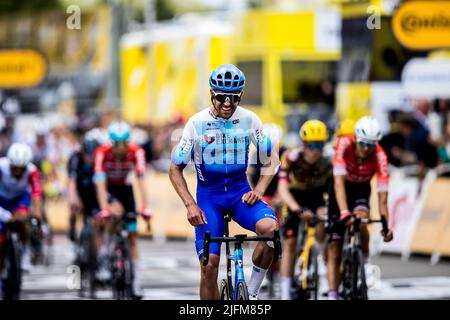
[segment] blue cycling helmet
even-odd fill
[[[210,87],[214,90],[219,90],[223,91],[228,92],[240,91],[244,89],[245,85],[245,77],[242,71],[235,66],[231,64],[223,64],[216,69],[212,71],[209,80]]]
[[[125,121],[119,120],[115,120],[117,121],[112,122],[108,129],[109,133],[109,137],[112,142],[125,142],[129,140],[130,136],[130,126]]]

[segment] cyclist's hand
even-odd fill
[[[196,226],[200,225],[205,224],[207,223],[206,218],[203,211],[199,208],[197,204],[194,204],[187,207],[188,212],[187,213],[187,217],[189,222],[192,226]]]
[[[250,205],[253,205],[261,200],[262,200],[263,196],[263,192],[262,194],[261,192],[256,190],[253,190],[246,193],[242,196],[242,202],[245,202]]]
[[[139,213],[144,220],[149,221],[153,216],[153,212],[152,212],[149,210],[145,208],[143,208]]]
[[[103,221],[109,218],[110,216],[111,218],[111,213],[110,211],[106,209],[103,209],[99,211],[96,216],[96,220]]]
[[[348,226],[354,223],[354,217],[350,211],[348,210],[343,210],[341,213],[340,218],[339,220],[347,226]]]
[[[381,230],[381,234],[384,238],[384,242],[388,242],[392,241],[393,237],[393,233],[392,230],[388,230],[386,234],[383,230]]]

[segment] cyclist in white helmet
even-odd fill
[[[343,135],[337,139],[333,161],[333,169],[334,183],[330,186],[329,199],[329,221],[328,272],[329,291],[328,295],[329,299],[338,299],[339,272],[342,250],[342,242],[346,226],[354,222],[353,214],[363,218],[369,218],[369,202],[371,191],[370,181],[375,174],[377,178],[378,208],[380,215],[384,216],[389,224],[389,213],[387,204],[389,176],[387,156],[382,148],[378,143],[382,136],[380,126],[377,120],[370,116],[364,116],[355,124],[354,135]],[[369,236],[367,225],[361,225],[361,247],[364,257],[364,263],[367,264],[369,255]],[[393,237],[393,232],[389,229],[387,233],[381,232],[385,242],[391,241]]]
[[[25,226],[26,219],[28,218],[31,206],[34,215],[39,219],[41,215],[41,197],[42,191],[39,172],[36,166],[31,163],[33,155],[30,147],[23,143],[15,143],[8,149],[7,156],[0,158],[0,273],[2,268],[4,259],[5,232],[8,224],[15,221],[18,222],[18,232],[24,247],[22,262],[22,269],[27,272],[30,267],[30,262],[29,249],[27,245],[28,236]]]

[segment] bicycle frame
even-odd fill
[[[388,228],[386,220],[383,215],[380,220],[374,220],[365,218],[355,217],[354,223],[348,227],[345,235],[343,253],[347,253],[342,261],[344,274],[341,278],[344,292],[344,298],[350,297],[350,299],[367,299],[367,287],[365,281],[365,276],[363,262],[361,258],[362,256],[361,246],[360,227],[362,224],[381,223],[384,232],[387,232]],[[346,280],[345,273],[349,271],[345,267],[347,262],[353,264],[351,271],[350,278]],[[360,288],[357,281],[361,279],[362,285]],[[347,257],[351,261],[344,261]],[[350,284],[346,282],[350,280]],[[349,289],[349,293],[345,292]],[[358,274],[360,270],[361,275]]]
[[[303,238],[301,244],[301,252],[299,256],[299,261],[301,261],[301,274],[301,278],[302,288],[306,290],[308,287],[307,278],[308,268],[310,256],[309,257],[310,250],[316,243],[315,235],[316,231],[315,226],[308,225],[305,229],[303,233]]]
[[[224,231],[224,237],[211,237],[210,231],[206,231],[204,239],[204,248],[203,265],[206,266],[209,260],[209,246],[211,242],[218,242],[220,243],[225,242],[226,246],[227,272],[227,292],[229,299],[237,300],[238,291],[236,290],[241,282],[245,284],[244,268],[243,265],[243,252],[242,243],[249,241],[274,241],[274,262],[276,262],[281,254],[281,246],[278,229],[276,230],[273,237],[257,236],[249,237],[245,234],[240,234],[233,237],[229,237],[229,230],[228,223],[230,219],[226,217],[225,220]],[[233,288],[232,270],[231,262],[234,261],[235,272],[234,289]],[[234,242],[236,244],[232,255],[230,254],[230,242]]]
[[[238,288],[238,286],[240,282],[244,282],[245,284],[245,279],[243,265],[243,251],[242,246],[240,242],[236,242],[235,244],[234,255],[235,275],[235,277],[234,288]],[[233,300],[237,300],[237,290],[234,290],[233,294]]]

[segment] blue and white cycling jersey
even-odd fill
[[[191,117],[185,126],[181,140],[172,155],[172,162],[178,166],[185,167],[191,160],[196,168],[198,180],[198,190],[221,191],[232,191],[240,188],[247,183],[246,171],[249,160],[249,149],[251,141],[255,146],[258,155],[257,160],[264,164],[269,162],[272,149],[270,139],[264,134],[262,122],[255,113],[238,106],[230,119],[223,119],[212,114],[209,107]]]

